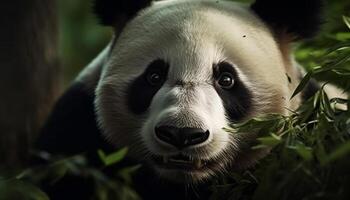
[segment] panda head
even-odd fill
[[[103,24],[114,27],[116,35],[103,68],[96,91],[95,105],[99,124],[106,138],[117,147],[129,146],[130,157],[151,167],[163,178],[176,181],[198,182],[230,169],[250,166],[267,153],[250,149],[256,137],[255,133],[227,133],[224,128],[231,123],[241,122],[250,118],[269,113],[287,114],[287,108],[294,109],[298,104],[299,99],[289,100],[300,75],[295,68],[288,48],[292,41],[309,37],[318,29],[320,1],[312,0],[292,0],[288,1],[268,0],[258,0],[250,6],[227,1],[205,0],[169,0],[154,2],[147,0],[120,1],[106,0],[96,0],[94,9]]]

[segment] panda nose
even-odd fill
[[[209,137],[209,130],[205,131],[199,128],[179,128],[171,126],[160,126],[155,128],[155,134],[158,139],[164,142],[174,146],[178,148],[178,149],[182,149],[186,147],[195,145],[200,144],[206,141]]]

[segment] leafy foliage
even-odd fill
[[[348,188],[350,184],[350,175],[349,171],[350,163],[350,99],[343,99],[337,98],[329,99],[322,87],[313,97],[308,100],[297,110],[292,112],[290,116],[272,115],[252,119],[242,124],[233,124],[229,131],[233,134],[241,134],[248,131],[256,131],[259,136],[258,140],[260,143],[253,149],[267,148],[272,149],[269,155],[262,160],[254,169],[238,172],[234,172],[228,177],[224,177],[214,188],[214,199],[220,198],[235,199],[252,199],[256,200],[265,199],[287,200],[292,199],[348,199],[350,195]],[[350,71],[349,64],[350,58],[350,42],[341,42],[333,47],[329,48],[321,55],[322,59],[319,65],[308,72],[295,91],[293,97],[301,92],[311,78],[321,78],[326,82],[324,86],[329,82],[336,83],[343,88],[346,92],[350,92]],[[349,17],[343,17],[345,24],[349,25]]]
[[[19,199],[20,200],[49,200],[49,197],[37,187],[29,183],[17,179],[1,180],[0,178],[0,199],[3,200]]]
[[[329,100],[322,89],[314,97],[310,99],[294,113],[290,116],[273,115],[266,117],[253,119],[243,124],[233,126],[231,130],[232,134],[239,134],[239,132],[244,132],[253,128],[259,132],[259,144],[252,148],[272,148],[271,153],[258,164],[256,168],[241,172],[230,175],[234,184],[229,185],[224,193],[230,198],[235,199],[265,199],[268,195],[268,199],[345,199],[350,196],[347,188],[350,183],[350,175],[348,171],[350,164],[349,160],[350,156],[350,114],[349,110],[338,110],[334,105],[338,100]],[[350,101],[343,99],[340,104],[348,104]],[[219,191],[222,195],[224,189],[221,187]],[[246,196],[247,192],[250,196]]]
[[[109,166],[117,164],[124,159],[127,152],[127,148],[124,148],[112,154],[106,155],[102,150],[97,150],[104,165],[102,169],[95,167],[88,163],[84,154],[62,159],[52,159],[45,153],[40,153],[39,155],[42,159],[46,159],[49,164],[28,169],[11,178],[0,178],[0,200],[10,200],[14,199],[23,200],[49,200],[48,196],[41,190],[42,187],[53,186],[66,177],[77,177],[80,179],[92,182],[95,188],[91,195],[92,195],[92,199],[104,200],[115,199],[126,199],[135,200],[139,199],[138,194],[131,188],[131,176],[140,166],[134,166],[122,168],[117,170],[110,176],[106,176],[103,171],[103,168]]]

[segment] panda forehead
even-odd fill
[[[177,67],[177,72],[191,69],[195,73],[200,69],[211,69],[212,65],[223,60],[227,60],[239,67],[243,73],[250,77],[257,77],[265,82],[270,82],[272,76],[276,76],[278,80],[284,73],[282,57],[277,44],[267,26],[263,23],[245,6],[231,2],[199,1],[163,1],[155,4],[149,8],[143,11],[125,27],[117,41],[112,53],[113,57],[110,62],[116,63],[120,66],[131,68],[133,66],[139,66],[139,70],[146,67],[151,62],[155,59],[163,59],[171,65]],[[203,74],[210,74],[204,71]],[[285,81],[280,78],[280,81]],[[272,81],[276,83],[274,79]]]

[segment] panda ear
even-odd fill
[[[93,8],[95,13],[99,19],[101,24],[111,26],[122,23],[124,23],[136,15],[138,11],[139,11],[144,8],[149,6],[151,4],[152,0],[94,0],[94,6]]]
[[[293,37],[293,39],[302,39],[309,38],[315,35],[320,28],[322,22],[321,18],[322,14],[323,0],[256,0],[251,6],[252,10],[264,21],[271,26],[274,31],[278,33],[285,32]]]

